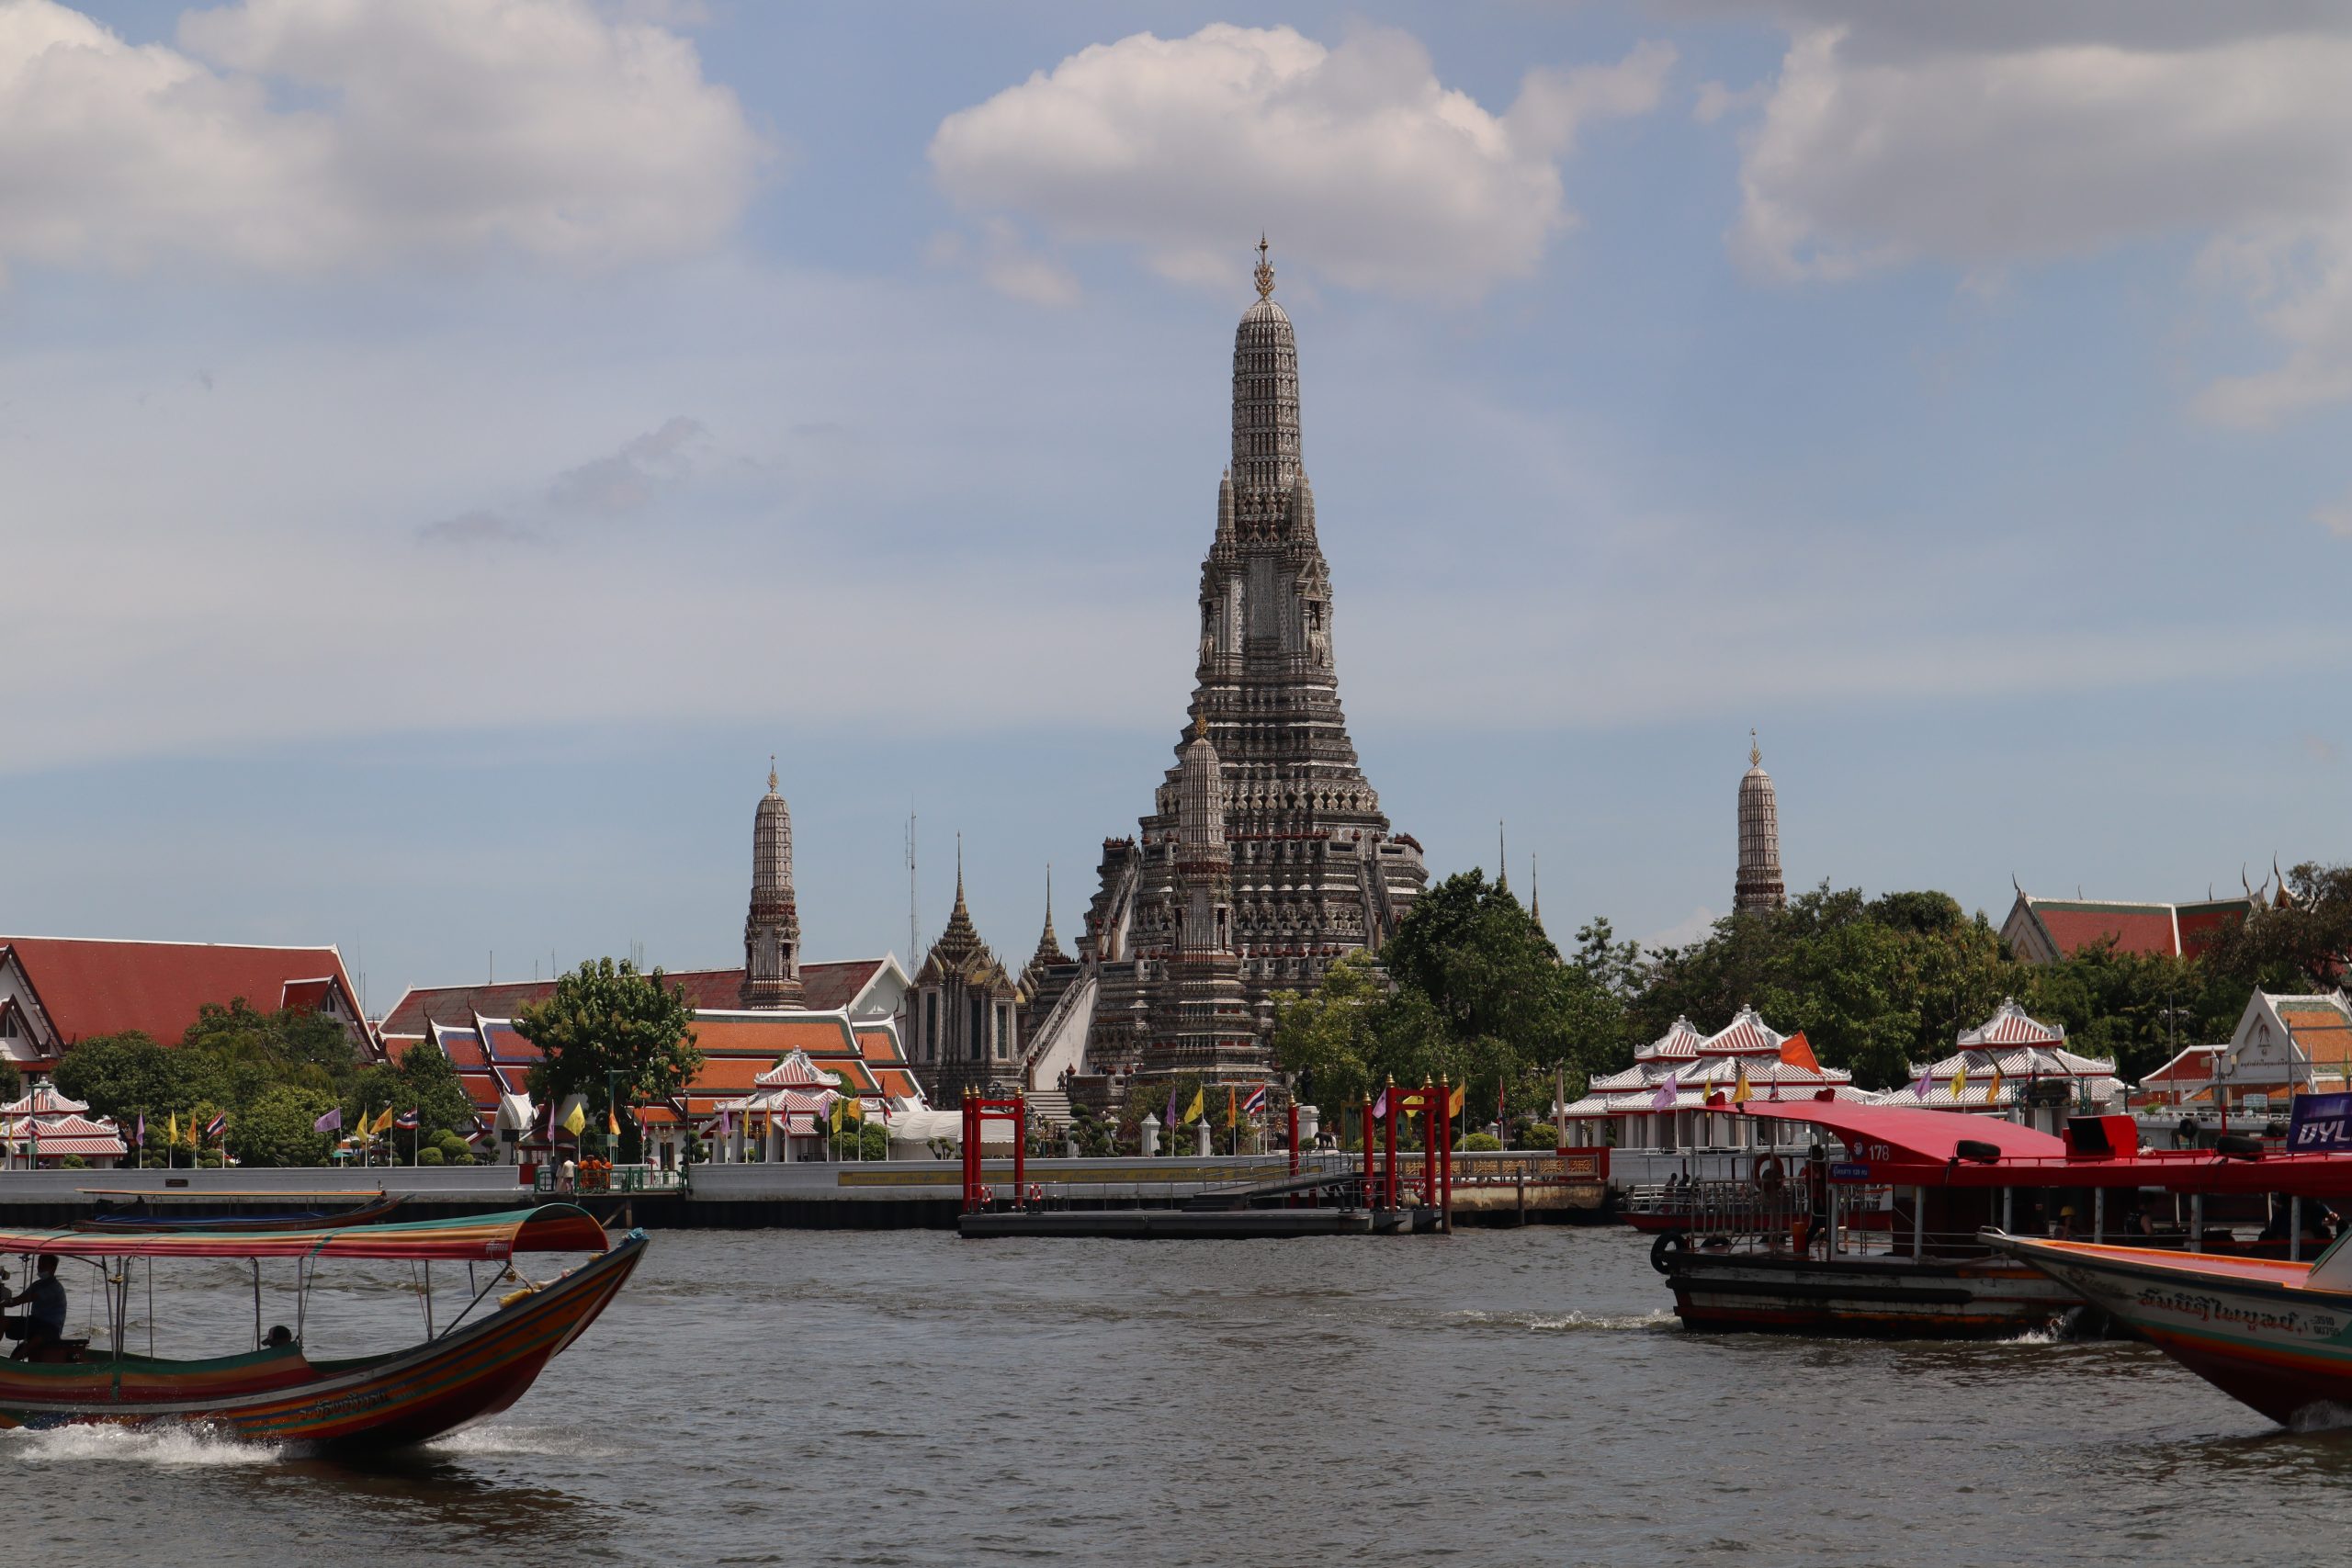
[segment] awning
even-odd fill
[[[207,1258],[330,1257],[422,1260],[436,1258],[497,1260],[523,1252],[603,1252],[608,1244],[602,1225],[582,1209],[556,1202],[532,1209],[446,1220],[385,1224],[296,1232],[146,1233],[117,1235],[96,1232],[0,1229],[0,1254],[28,1254],[88,1258],[120,1256]]]

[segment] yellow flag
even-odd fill
[[[1953,1077],[1951,1085],[1951,1094],[1955,1102],[1961,1101],[1966,1093],[1968,1078],[1967,1065],[1964,1056],[1961,1061]]]
[[[1450,1096],[1446,1113],[1449,1119],[1460,1115],[1464,1109],[1466,1098],[1466,1083],[1453,1089]]]
[[[368,1128],[371,1134],[380,1134],[390,1130],[392,1123],[394,1113],[389,1104],[374,1120]]]
[[[862,1122],[864,1116],[862,1100],[854,1096],[845,1097],[842,1103],[844,1121]]]
[[[1195,1093],[1182,1115],[1182,1124],[1189,1124],[1203,1115],[1204,1106],[1204,1090],[1197,1088]]]
[[[569,1116],[565,1118],[561,1124],[564,1130],[577,1136],[583,1131],[585,1123],[584,1111],[582,1104],[575,1102]]]
[[[1986,1100],[1987,1105],[1999,1103],[2002,1096],[2004,1085],[2004,1078],[2002,1071],[1996,1058],[1993,1066],[1993,1075],[1987,1090]]]
[[[175,1145],[179,1141],[178,1125],[176,1113],[175,1111],[170,1117],[167,1131],[167,1144]]]
[[[608,1135],[616,1137],[620,1131],[616,1118],[616,1113],[612,1110],[608,1108],[607,1127]]]
[[[1731,1097],[1731,1102],[1736,1105],[1744,1104],[1751,1098],[1751,1090],[1744,1062],[1738,1067],[1736,1081]]]

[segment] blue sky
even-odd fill
[[[1182,724],[1193,594],[1223,455],[1229,338],[1262,226],[1301,338],[1306,454],[1335,579],[1341,690],[1369,775],[1438,874],[1492,862],[1498,818],[1559,934],[1597,912],[1634,936],[1684,931],[1729,902],[1736,786],[1754,725],[1778,783],[1791,883],[1942,887],[1998,917],[2010,890],[2194,897],[2280,857],[2345,860],[2346,645],[2329,591],[2352,542],[2351,29],[2308,6],[1917,5],[776,6],[424,0],[396,6],[0,4],[0,571],[6,581],[0,930],[343,944],[382,1008],[400,989],[629,949],[678,967],[736,958],[753,805],[775,751],[793,807],[808,955],[908,949],[905,817],[920,815],[922,942],[944,919],[960,830],[976,917],[1011,958],[1034,943],[1049,860],[1062,934],[1075,933],[1102,837],[1133,829]]]

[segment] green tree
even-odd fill
[[[11,1063],[0,1062],[0,1099],[9,1103],[22,1097],[25,1092],[23,1079],[17,1068]]]
[[[87,1103],[96,1113],[113,1118],[129,1132],[142,1115],[158,1124],[173,1111],[188,1108],[191,1098],[180,1062],[145,1033],[135,1031],[87,1038],[67,1048],[54,1076],[57,1088],[63,1095]]]
[[[266,1090],[232,1118],[225,1135],[230,1153],[244,1165],[278,1167],[320,1165],[324,1162],[330,1146],[330,1135],[315,1131],[315,1121],[335,1103],[325,1091],[289,1085]]]
[[[555,1103],[572,1094],[582,1095],[591,1106],[602,1106],[613,1091],[626,1106],[658,1102],[675,1097],[690,1081],[703,1061],[691,1027],[692,1010],[682,987],[665,987],[662,969],[640,975],[629,962],[606,958],[583,962],[577,969],[560,977],[548,1000],[518,1010],[515,1030],[540,1049],[543,1059],[530,1070],[530,1091],[544,1103]],[[623,1158],[635,1157],[638,1133],[633,1122],[625,1122]]]
[[[1388,986],[1371,955],[1358,949],[1342,956],[1327,970],[1315,992],[1306,996],[1287,991],[1275,995],[1273,1049],[1276,1064],[1295,1080],[1300,1100],[1317,1105],[1336,1127],[1343,1108],[1365,1101],[1372,1094],[1375,1059],[1381,1055],[1381,1023],[1388,1000]]]

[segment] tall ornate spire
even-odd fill
[[[1776,795],[1772,781],[1761,765],[1760,748],[1751,728],[1751,766],[1741,781],[1738,796],[1738,858],[1734,903],[1735,912],[1759,913],[1784,908],[1786,902],[1778,840]]]
[[[1293,325],[1283,308],[1271,299],[1274,273],[1263,256],[1263,240],[1256,278],[1261,297],[1246,310],[1237,332],[1233,367],[1233,479],[1247,506],[1250,491],[1261,489],[1276,492],[1268,499],[1280,502],[1298,477],[1300,462],[1299,383],[1296,344]]]
[[[1046,900],[1044,925],[1038,945],[1024,973],[1033,976],[1047,965],[1065,965],[1072,962],[1060,947],[1054,925],[1052,904],[1051,863],[1046,866]]]
[[[1269,299],[1274,288],[1275,275],[1268,258],[1269,243],[1263,231],[1258,251],[1260,259],[1253,274],[1260,299]]]
[[[793,883],[791,825],[787,804],[779,792],[775,759],[772,756],[767,792],[755,808],[753,875],[744,933],[746,967],[738,999],[746,1009],[779,1009],[798,1006],[804,998],[799,960],[800,931]]]

